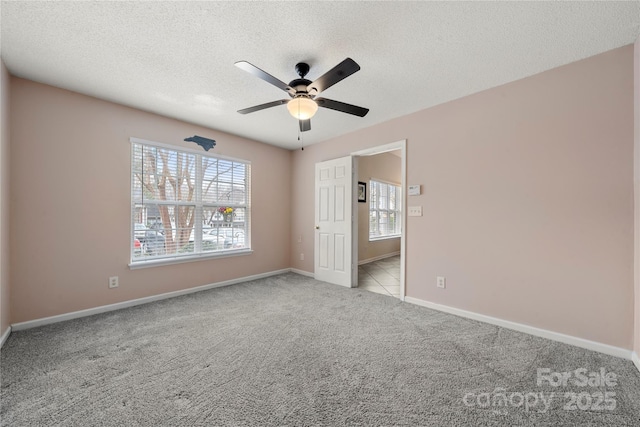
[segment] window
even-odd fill
[[[182,150],[132,138],[132,164],[131,189],[132,193],[131,256],[131,265],[191,258],[249,251],[250,207],[250,163],[243,161],[230,159],[188,150]]]
[[[401,236],[401,218],[402,194],[401,187],[397,185],[371,180],[370,185],[369,234],[369,240],[374,240]]]

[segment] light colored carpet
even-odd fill
[[[285,274],[95,316],[13,333],[1,350],[1,426],[321,426],[360,425],[373,426],[501,426],[506,425],[549,426],[640,426],[640,375],[631,362],[404,303],[397,299],[361,290],[338,287],[295,274]],[[582,368],[595,373],[603,369],[616,375],[616,385],[580,386],[572,383],[557,387],[536,382],[538,367],[560,373]],[[575,410],[565,409],[573,392],[580,399]],[[533,395],[549,398],[554,393],[547,411],[540,397],[534,406]],[[616,393],[605,402],[595,405],[607,393]],[[497,399],[504,388],[508,401]]]

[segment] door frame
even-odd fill
[[[395,142],[357,151],[351,153],[352,158],[382,154],[390,151],[401,150],[401,173],[402,203],[402,215],[400,253],[401,258],[400,263],[400,300],[405,301],[406,292],[405,283],[406,255],[406,237],[407,207],[406,158],[406,144],[408,140],[404,139]],[[353,218],[352,229],[352,259],[355,265],[352,275],[352,287],[356,287],[358,282],[358,213],[357,199],[352,197],[354,205],[352,211]],[[353,194],[357,194],[358,177],[357,162],[352,161],[354,173],[353,172],[352,181]]]

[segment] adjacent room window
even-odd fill
[[[179,259],[243,252],[249,250],[250,210],[250,166],[249,162],[161,145],[132,138],[132,173],[131,180],[132,202],[131,231],[131,265],[147,261]]]
[[[401,186],[374,180],[370,180],[370,187],[369,232],[369,240],[373,240],[398,237],[401,237],[401,217],[402,195]]]

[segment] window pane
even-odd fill
[[[378,209],[387,209],[388,207],[388,186],[385,184],[379,184]]]
[[[388,234],[397,234],[396,227],[397,223],[396,222],[396,213],[394,212],[389,212],[389,218],[388,231],[387,229]]]
[[[370,185],[370,205],[371,209],[375,209],[375,208],[377,204],[378,190],[378,186],[376,182],[371,180]]]
[[[203,236],[203,251],[225,250],[243,248],[246,246],[246,239],[244,227],[231,227],[226,224],[224,224],[207,230]]]
[[[219,218],[218,208],[214,206],[204,206],[203,209],[203,214],[202,218],[203,224],[203,230],[209,228],[215,227]]]
[[[232,189],[231,196],[229,199],[230,203],[235,204],[244,204],[246,199],[245,189],[244,185],[232,184]]]
[[[388,213],[385,211],[380,211],[379,214],[379,227],[378,232],[379,230],[379,235],[385,235],[389,234],[387,229],[388,223]]]
[[[375,210],[371,210],[370,213],[370,221],[369,226],[370,236],[377,236],[378,234],[377,229],[378,231],[378,222],[377,211]]]
[[[244,185],[246,181],[246,167],[245,165],[240,163],[236,163],[234,166],[233,182],[236,184],[240,184]]]
[[[155,172],[156,184],[158,199],[162,200],[191,201],[194,195],[195,169],[195,156],[190,154],[177,152],[164,149],[157,149],[158,159]]]

